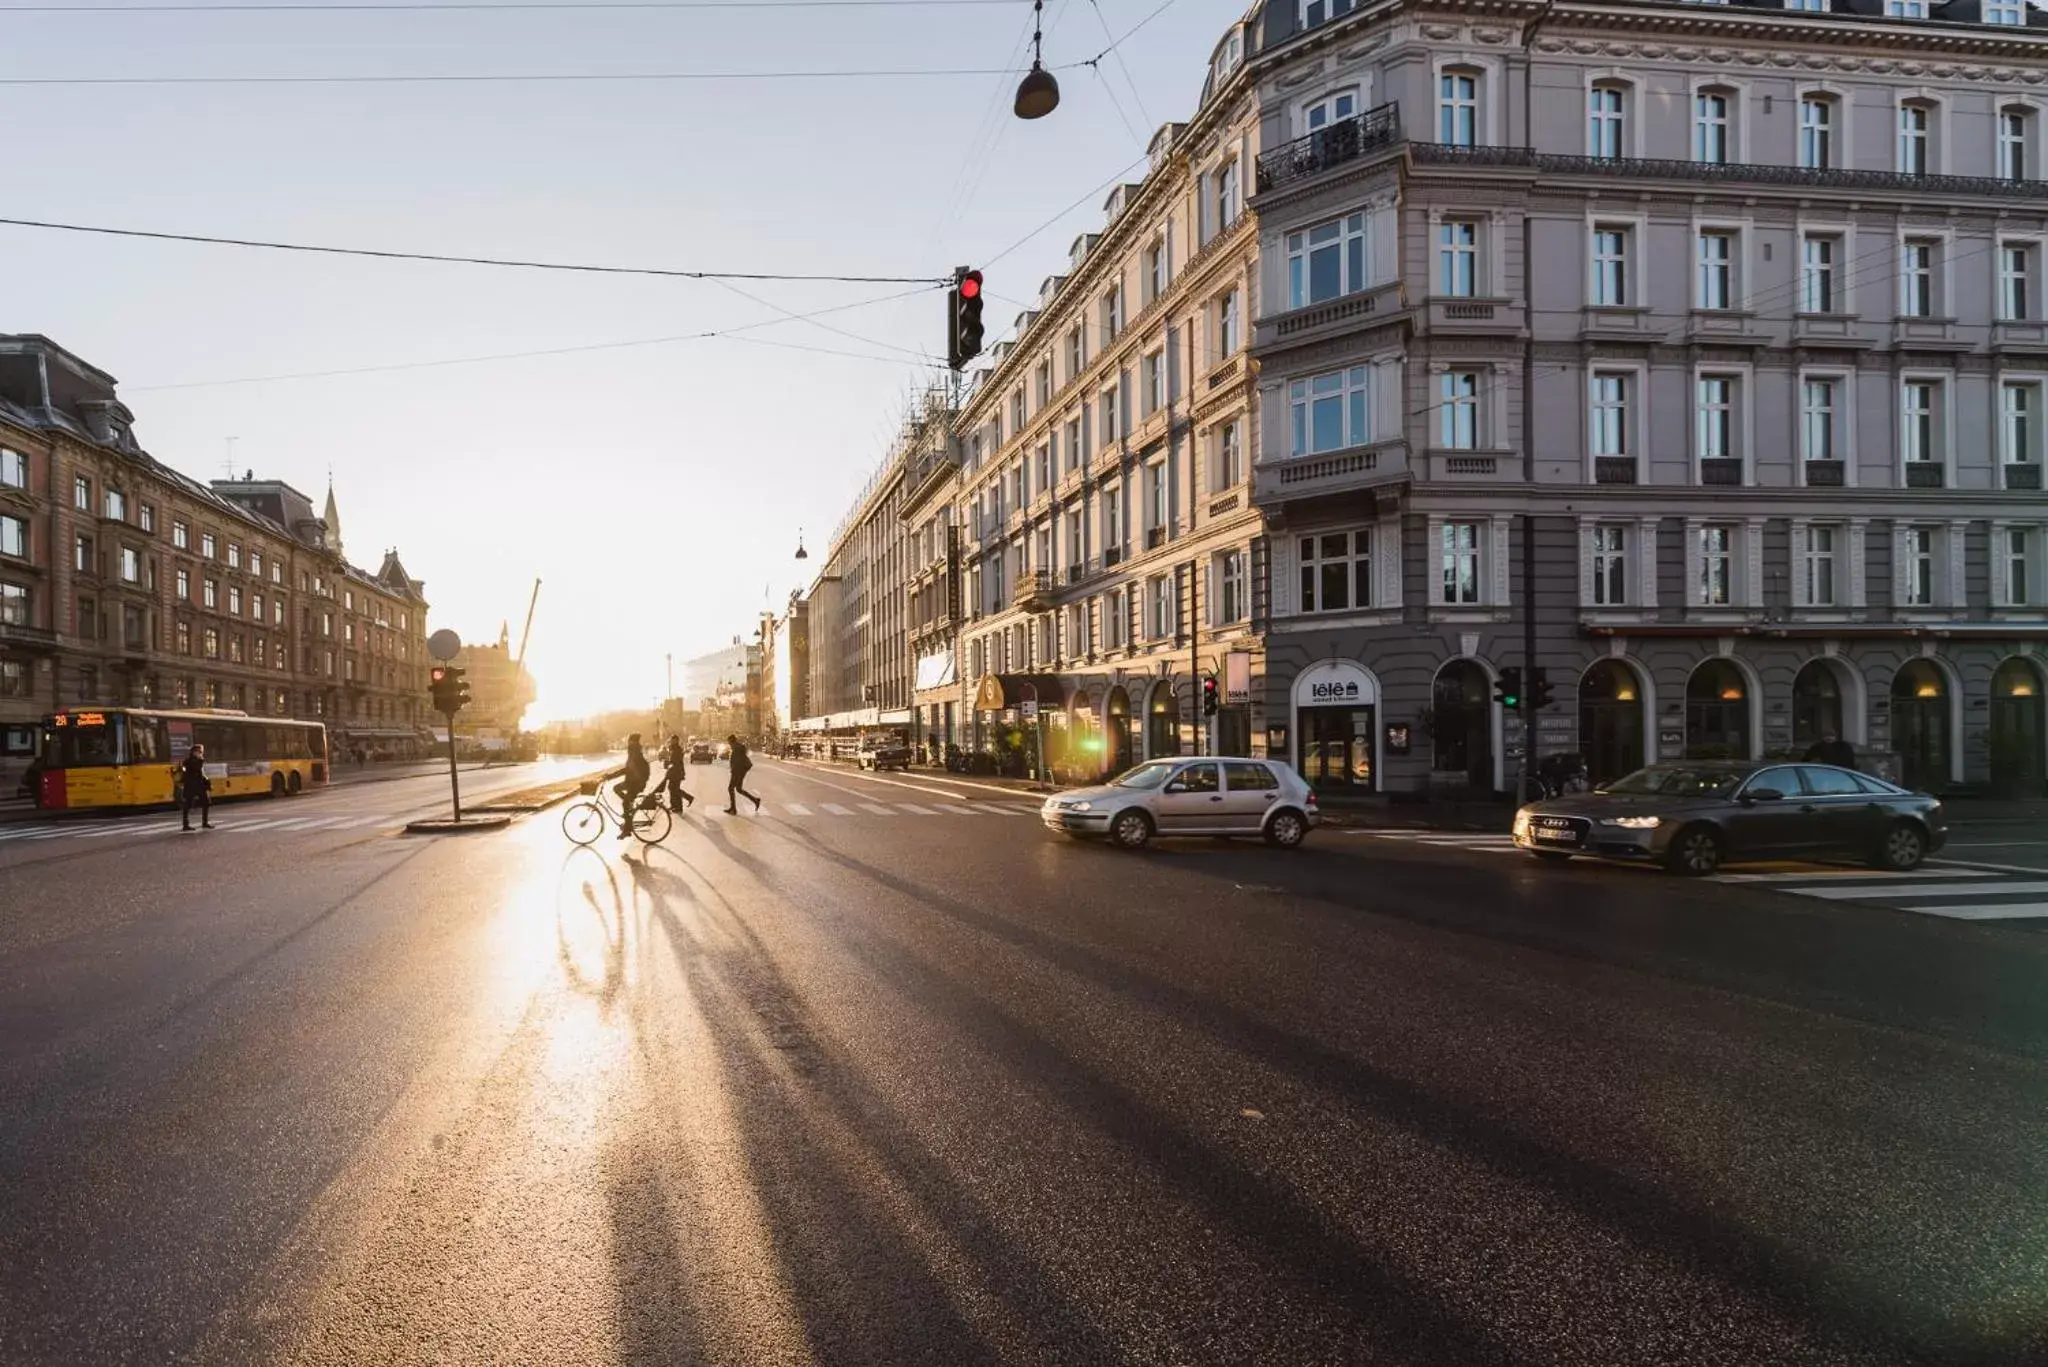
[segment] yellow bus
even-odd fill
[[[172,710],[109,708],[69,710],[46,718],[41,749],[40,805],[45,808],[96,808],[169,804],[179,799],[179,770],[195,744],[202,745],[212,798],[267,794],[280,797],[328,782],[328,753],[325,727],[321,723],[248,716],[245,712],[221,709]]]

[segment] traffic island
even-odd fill
[[[485,815],[481,816],[469,816],[459,820],[442,818],[420,820],[408,822],[404,829],[407,834],[464,834],[498,830],[508,827],[512,818],[505,815]]]

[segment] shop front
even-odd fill
[[[2044,720],[2048,720],[2041,671],[2034,663],[2016,656],[2003,661],[1992,674],[1988,737],[1989,769],[1993,791],[2007,797],[2037,797],[2048,793],[2048,749],[2044,749]]]
[[[1353,660],[1327,659],[1304,668],[1295,678],[1292,695],[1292,725],[1295,767],[1312,787],[1325,792],[1368,793],[1377,791],[1379,768],[1377,719],[1380,705],[1380,689],[1375,675]]]

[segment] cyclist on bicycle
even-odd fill
[[[623,774],[615,789],[622,802],[619,839],[630,839],[633,815],[641,794],[647,787],[651,774],[650,764],[644,752],[640,733],[631,733],[627,741],[627,755]]]
[[[686,755],[685,748],[679,736],[671,733],[661,753],[665,768],[662,783],[667,788],[670,810],[681,811],[684,804],[694,805],[694,797],[683,788],[682,781],[686,773]]]

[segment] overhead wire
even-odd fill
[[[1110,47],[1104,50],[1113,55],[1130,89],[1134,104],[1148,129],[1155,126],[1146,110],[1140,93],[1127,65],[1109,28],[1099,0],[1089,0],[1105,38],[1110,40]],[[1099,56],[1091,64],[1100,75]]]
[[[938,359],[929,353],[915,350],[817,321],[814,317],[802,315],[724,280],[714,280],[715,284],[748,301],[782,315],[785,321],[802,323],[836,335],[868,345],[899,352],[923,362],[934,362]]]
[[[990,98],[974,128],[963,157],[940,204],[939,216],[927,235],[926,255],[937,246],[941,235],[952,223],[979,185],[1005,124],[1001,119],[1009,86],[1008,79],[995,82]],[[1019,61],[1030,44],[1036,22],[1035,15],[1028,17],[1006,60],[1011,66]]]
[[[43,4],[0,4],[0,15],[15,13],[99,14],[330,13],[480,12],[485,13],[615,11],[765,10],[779,9],[992,7],[1028,4],[1030,0],[491,0],[314,0],[310,3],[250,3],[246,0],[215,0],[211,3],[117,4],[91,3]]]
[[[645,82],[735,82],[789,80],[930,79],[993,76],[1023,76],[1025,68],[859,68],[798,70],[553,73],[361,73],[336,75],[56,76],[0,76],[0,87],[230,86],[496,84],[592,84]],[[1052,69],[1065,70],[1082,64],[1075,63]]]

